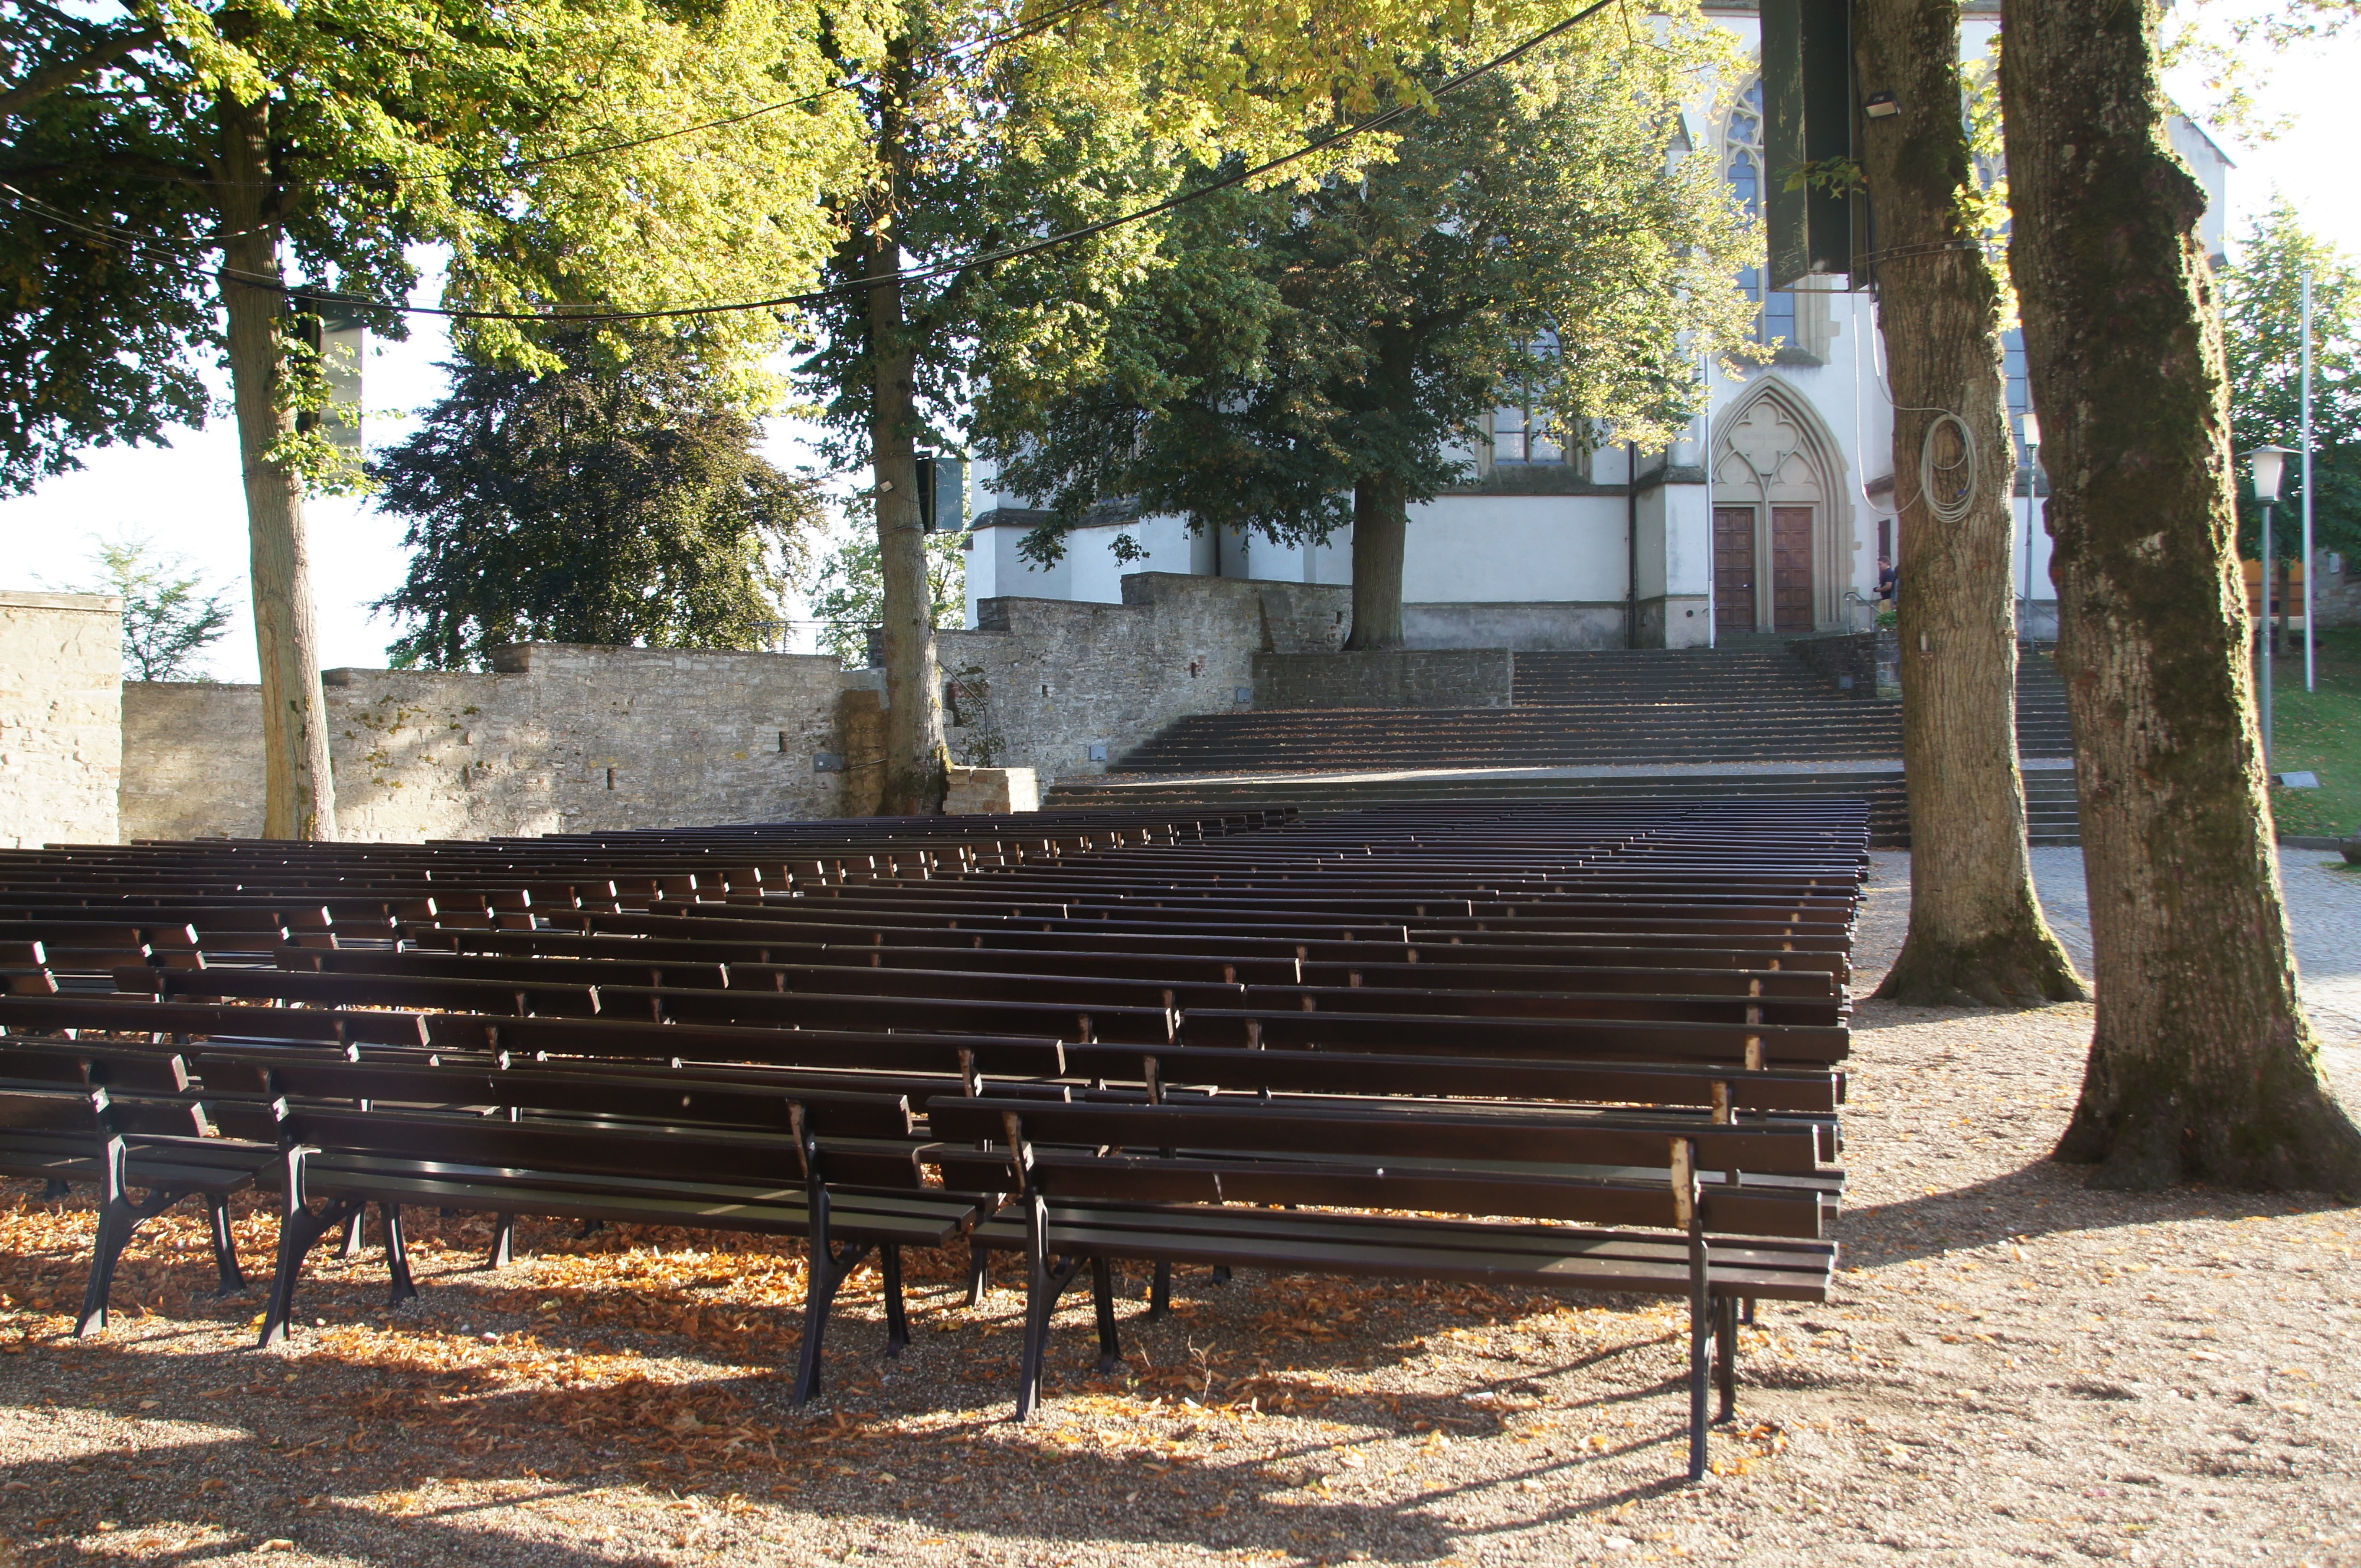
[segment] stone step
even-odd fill
[[[1893,773],[1622,773],[1600,777],[1479,774],[1438,770],[1378,778],[1324,775],[1290,775],[1192,781],[1080,779],[1060,782],[1045,804],[1052,807],[1238,807],[1287,805],[1312,813],[1426,800],[1485,801],[1704,798],[1858,798],[1870,806],[1872,842],[1882,847],[1908,847],[1907,806],[1900,774]],[[2046,769],[2027,773],[2028,839],[2036,845],[2072,845],[2080,842],[2071,770]]]

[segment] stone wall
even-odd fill
[[[1880,694],[1878,633],[1874,630],[1790,639],[1786,645],[1791,652],[1843,696],[1872,701]]]
[[[1319,652],[1340,647],[1349,620],[1350,587],[1141,572],[1123,578],[1123,604],[1005,598],[978,602],[978,629],[940,634],[951,759],[971,766],[1032,766],[1045,791],[1060,777],[1098,773],[1181,716],[1247,707],[1256,701],[1254,661],[1257,652]]]
[[[115,596],[0,591],[0,847],[32,847],[47,842],[114,842],[118,833],[116,799],[121,761],[121,599]]]
[[[529,645],[509,650],[488,674],[335,669],[325,674],[340,832],[356,840],[408,840],[821,817],[873,813],[883,778],[882,671],[842,672],[829,656]],[[1126,579],[1122,605],[1002,598],[980,606],[984,629],[941,634],[951,760],[971,767],[1034,769],[1044,789],[1061,774],[1096,773],[1181,716],[1251,704],[1257,653],[1334,650],[1345,635],[1350,589],[1143,573]],[[254,685],[133,683],[121,687],[121,830],[126,839],[258,835],[263,817],[259,696]]]
[[[2338,554],[2323,551],[2314,554],[2313,609],[2321,629],[2345,627],[2361,624],[2361,560],[2354,560]],[[2301,604],[2299,593],[2294,609],[2300,618]]]
[[[340,833],[356,840],[409,840],[820,817],[840,813],[845,773],[818,768],[822,754],[841,754],[838,699],[846,687],[874,683],[873,674],[841,673],[828,656],[528,645],[507,651],[490,674],[335,669],[325,674]],[[122,828],[126,839],[258,834],[263,819],[259,691],[252,685],[133,683],[124,687]]]
[[[1440,650],[1402,650],[1323,653],[1264,653],[1256,657],[1257,702],[1268,708],[1475,708],[1512,707],[1514,656],[1507,648]]]
[[[1538,652],[1580,652],[1627,647],[1628,607],[1619,603],[1475,603],[1469,604],[1407,603],[1403,606],[1404,645],[1414,650],[1491,649]]]

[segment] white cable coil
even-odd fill
[[[1922,441],[1919,468],[1919,491],[1930,514],[1939,522],[1957,525],[1971,512],[1980,490],[1978,445],[1971,428],[1957,414],[1947,411],[1939,412],[1927,423]],[[1960,454],[1955,464],[1939,464],[1935,448],[1938,434],[1948,427],[1956,430]],[[1946,489],[1938,486],[1938,476],[1957,476],[1964,470],[1964,482],[1955,481],[1956,496],[1947,497]]]

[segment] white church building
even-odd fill
[[[1708,411],[1668,453],[1641,453],[1635,467],[1622,446],[1570,450],[1522,409],[1499,409],[1472,454],[1469,477],[1411,510],[1405,571],[1405,633],[1411,647],[1507,647],[1527,650],[1698,646],[1736,636],[1862,630],[1875,620],[1882,563],[1892,559],[1894,486],[1890,404],[1873,298],[1841,277],[1816,278],[1793,291],[1763,291],[1762,268],[1741,278],[1762,302],[1756,337],[1773,350],[1762,366],[1711,372]],[[1061,561],[1045,569],[1021,557],[1019,541],[1046,516],[1019,497],[994,494],[989,471],[979,474],[967,577],[969,627],[980,600],[1004,596],[1117,603],[1122,576],[1142,570],[1329,585],[1351,581],[1350,527],[1316,547],[1284,547],[1235,532],[1193,536],[1179,517],[1143,518],[1075,530]],[[2048,576],[2049,541],[2037,521],[2022,438],[2028,399],[2021,334],[2011,333],[2007,347],[2008,394],[2020,453],[2014,565],[2025,626],[2037,637],[2054,636],[2056,598]],[[1691,108],[1694,149],[1715,157],[1740,197],[1755,205],[1764,187],[1760,80],[1717,104]],[[2221,266],[2228,159],[2194,123],[2175,118],[2174,143],[2210,194],[2203,240]],[[1997,27],[1998,4],[1969,0],[1963,52],[1979,59]],[[1753,49],[1760,40],[1753,5],[1708,4]],[[1148,553],[1126,563],[1112,552],[1119,534]]]

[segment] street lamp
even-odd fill
[[[2285,460],[2294,454],[2293,450],[2268,444],[2248,454],[2256,499],[2262,509],[2260,541],[2260,601],[2261,611],[2259,707],[2266,773],[2269,772],[2273,748],[2272,650],[2269,631],[2273,512],[2279,499]]]
[[[2022,424],[2026,472],[2026,494],[2022,571],[2023,589],[2020,621],[2024,638],[2028,647],[2035,641],[2031,622],[2033,576],[2034,525],[2041,432],[2037,414],[2029,408],[2023,417]]]

